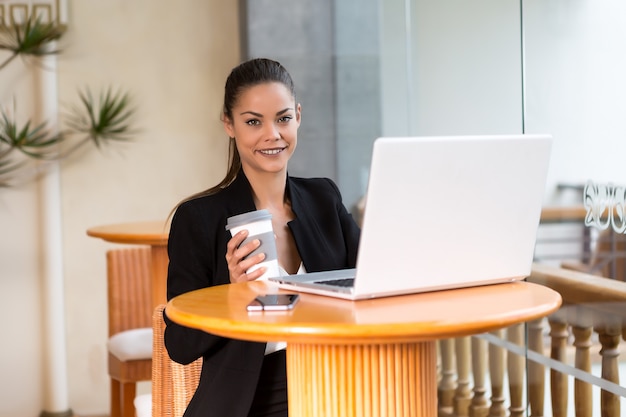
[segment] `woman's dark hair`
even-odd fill
[[[283,84],[291,93],[295,100],[295,90],[292,78],[288,72],[279,62],[264,58],[255,58],[240,64],[232,70],[226,81],[225,87],[222,119],[233,120],[232,110],[242,93],[249,88],[261,84],[275,82]],[[241,160],[235,144],[235,138],[229,138],[229,161],[226,175],[222,181],[216,185],[208,189],[192,195],[181,201],[176,207],[185,202],[200,197],[213,194],[226,187],[235,179],[241,167]]]

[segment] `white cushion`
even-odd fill
[[[152,328],[139,328],[120,332],[110,337],[107,343],[108,351],[121,361],[148,359],[152,358]]]
[[[152,405],[152,398],[151,394],[145,394],[135,397],[134,402],[135,408],[137,417],[151,417],[152,411],[151,407]]]

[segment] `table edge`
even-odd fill
[[[359,331],[349,331],[342,325],[330,325],[324,326],[321,332],[318,327],[313,330],[288,324],[278,325],[273,323],[270,329],[264,322],[243,322],[229,321],[226,327],[224,319],[213,319],[208,317],[203,320],[203,325],[197,325],[197,318],[176,308],[170,299],[166,306],[166,313],[171,320],[185,326],[196,328],[220,336],[235,339],[260,342],[275,341],[284,341],[288,343],[342,345],[404,343],[425,342],[484,333],[545,317],[558,310],[562,304],[562,299],[558,292],[539,284],[526,282],[527,285],[538,286],[557,295],[553,303],[546,303],[539,312],[534,308],[528,308],[532,313],[519,310],[501,314],[498,320],[489,320],[467,323],[460,332],[458,325],[440,323],[434,327],[432,322],[425,322],[421,324],[410,323],[393,326],[394,332],[389,332],[389,324],[376,324],[355,326]],[[386,330],[386,335],[381,335],[380,329]],[[427,327],[429,331],[417,332]],[[211,324],[220,322],[217,326]]]

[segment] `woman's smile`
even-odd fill
[[[258,150],[258,152],[264,155],[271,156],[273,156],[279,154],[286,149],[286,147],[283,147],[279,148],[275,148]]]

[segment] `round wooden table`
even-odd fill
[[[149,245],[151,249],[152,299],[155,307],[166,302],[166,294],[167,270],[169,261],[167,251],[167,243],[169,235],[169,225],[164,221],[145,221],[143,222],[125,223],[105,225],[93,227],[87,230],[87,236],[100,238],[108,242],[125,244],[144,245]]]
[[[436,417],[437,413],[436,340],[482,333],[542,317],[556,311],[561,303],[560,294],[546,287],[526,282],[519,282],[359,301],[355,302],[302,293],[300,301],[292,311],[276,313],[247,313],[246,306],[257,294],[283,292],[267,282],[255,282],[225,285],[193,291],[174,298],[167,304],[166,313],[175,322],[225,337],[254,341],[287,341],[289,415],[301,417],[328,416],[404,416]]]

